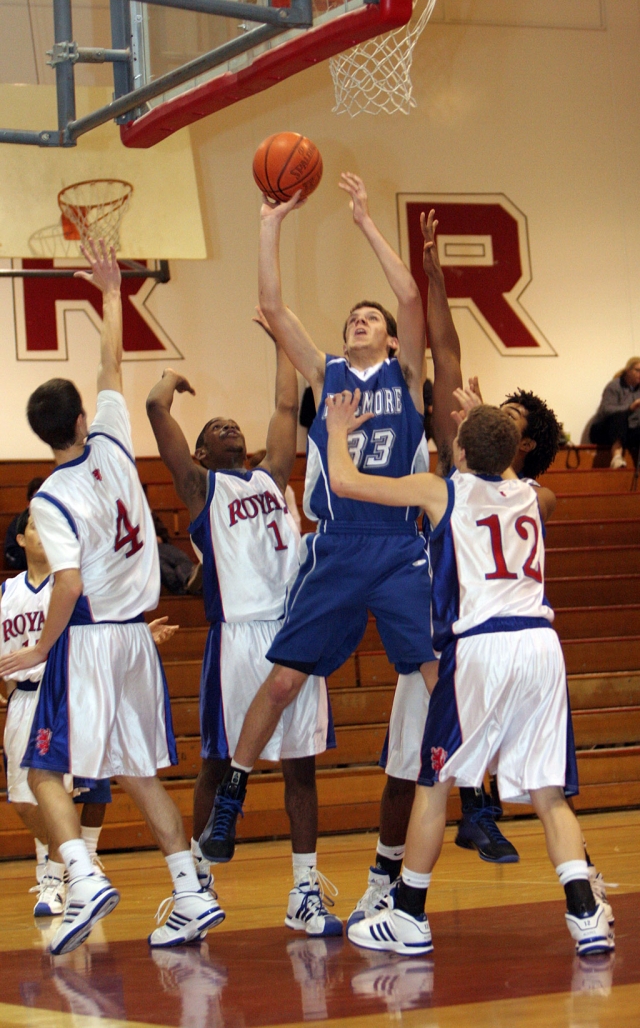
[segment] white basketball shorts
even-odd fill
[[[75,776],[98,779],[118,776],[153,777],[158,769],[177,762],[167,687],[159,655],[147,625],[141,621],[120,624],[108,623],[69,627],[49,653],[25,758],[25,765],[61,772],[71,771]]]
[[[438,683],[431,697],[422,750],[422,765],[419,782],[427,785],[450,779],[460,786],[480,788],[487,767],[497,774],[500,797],[507,802],[530,802],[529,791],[551,786],[564,787],[568,795],[577,792],[577,777],[564,660],[558,636],[553,629],[536,628],[517,631],[479,634],[459,639],[447,645],[442,653]]]
[[[422,673],[418,670],[410,675],[399,675],[394,697],[388,732],[380,762],[387,775],[416,782],[420,773],[422,744],[429,705],[429,696]]]
[[[28,768],[20,767],[28,744],[34,715],[38,700],[39,690],[27,690],[15,687],[10,697],[7,711],[3,744],[6,767],[7,785],[7,794],[10,802],[37,805],[37,801],[28,784]],[[72,775],[66,775],[64,785],[70,793],[73,787]]]
[[[202,758],[213,759],[233,756],[247,710],[260,687],[274,667],[265,656],[281,626],[280,620],[232,623],[218,622],[210,626],[202,668],[200,702]],[[317,755],[335,743],[325,678],[309,676],[295,700],[285,709],[273,735],[261,754],[261,759],[273,761]]]

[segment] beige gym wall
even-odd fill
[[[283,275],[286,300],[301,317],[320,347],[339,352],[341,324],[350,303],[367,296],[393,301],[367,244],[352,224],[345,196],[336,188],[340,169],[361,173],[368,187],[372,212],[387,237],[397,246],[396,193],[503,193],[527,215],[533,280],[521,300],[558,356],[501,357],[467,312],[456,312],[465,373],[479,373],[487,400],[500,400],[514,385],[533,389],[548,399],[576,441],[597,403],[603,385],[640,345],[640,129],[638,123],[640,16],[637,0],[476,0],[439,0],[433,21],[418,44],[413,75],[418,106],[410,115],[349,118],[332,114],[333,90],[327,65],[320,66],[191,127],[208,255],[206,262],[171,262],[172,282],[155,290],[152,308],[185,359],[176,366],[194,382],[198,397],[179,397],[174,407],[192,442],[205,419],[216,413],[235,417],[244,428],[250,448],[262,446],[272,401],[273,361],[270,343],[250,321],[256,296],[256,264],[259,197],[251,175],[251,155],[263,137],[280,129],[295,129],[312,137],[323,152],[324,182],[303,210],[290,217],[283,230]],[[90,408],[95,400],[96,332],[79,312],[71,318],[69,362],[17,362],[8,305],[0,302],[0,343],[5,379],[0,458],[38,456],[45,451],[29,431],[22,413],[29,390],[49,376],[63,374],[76,379]],[[142,455],[157,452],[143,410],[146,395],[164,363],[145,361],[125,365],[125,391],[132,413],[136,451]],[[167,204],[180,183],[167,182]]]

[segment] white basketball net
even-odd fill
[[[400,112],[408,115],[411,108],[416,106],[411,78],[411,70],[414,48],[434,9],[436,0],[424,0],[424,9],[415,17],[417,7],[421,0],[414,0],[414,12],[411,20],[407,25],[388,34],[369,40],[330,60],[330,69],[334,84],[336,102],[333,113],[347,113],[353,117],[361,113],[377,114],[383,111],[389,114]]]
[[[63,218],[63,229],[66,239],[71,238],[68,231],[69,223],[74,226],[81,241],[85,246],[90,238],[96,240],[103,239],[107,246],[113,246],[117,252],[120,248],[120,239],[119,232],[122,219],[128,208],[134,186],[125,181],[113,179],[85,181],[68,186],[58,194],[58,202]]]

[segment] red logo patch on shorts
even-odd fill
[[[37,730],[36,741],[36,749],[40,755],[44,755],[48,753],[52,736],[52,731],[47,728]]]
[[[448,755],[447,751],[440,747],[431,747],[431,765],[435,772],[439,772],[447,761]]]

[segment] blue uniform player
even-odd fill
[[[229,771],[217,794],[213,814],[201,839],[202,850],[214,861],[224,862],[233,856],[236,817],[241,809],[248,774],[284,710],[294,699],[308,674],[329,675],[341,665],[358,644],[365,631],[369,609],[375,616],[386,653],[399,672],[409,673],[434,664],[429,625],[430,579],[424,540],[415,527],[416,508],[393,509],[338,498],[329,488],[326,452],[325,402],[328,396],[346,390],[361,389],[363,409],[374,416],[350,435],[349,446],[354,463],[365,475],[403,476],[429,467],[424,437],[422,388],[425,345],[424,315],[419,291],[408,269],[382,236],[369,215],[365,188],[359,177],[346,173],[339,184],[350,195],[354,220],[374,250],[398,302],[397,321],[379,303],[366,300],[353,306],[343,330],[343,355],[330,356],[320,351],[282,299],[279,264],[279,239],[282,220],[298,205],[296,197],[286,205],[262,205],[259,262],[260,304],[282,347],[313,388],[318,413],[309,435],[305,512],[319,522],[316,534],[307,538],[307,554],[288,598],[284,622],[267,655],[275,666],[249,707]],[[309,862],[315,864],[315,853],[308,854]]]

